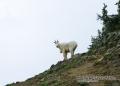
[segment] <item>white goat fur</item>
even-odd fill
[[[73,41],[66,43],[59,43],[59,41],[55,41],[54,43],[55,43],[57,48],[59,48],[61,54],[62,52],[63,54],[64,60],[67,60],[67,53],[71,53],[71,57],[73,57],[75,50],[77,47],[77,43],[74,41]]]

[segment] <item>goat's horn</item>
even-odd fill
[[[57,39],[57,44],[59,42]]]
[[[53,42],[56,44],[56,41]]]

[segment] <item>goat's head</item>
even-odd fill
[[[55,43],[55,44],[58,49],[59,47],[59,41],[58,40],[53,42]]]

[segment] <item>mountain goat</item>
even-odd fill
[[[71,53],[71,57],[73,57],[75,49],[77,48],[77,43],[74,41],[73,41],[66,43],[59,43],[59,41],[58,40],[54,42],[57,48],[59,48],[61,54],[62,52],[63,54],[64,60],[67,60],[67,53],[71,52],[69,53]]]

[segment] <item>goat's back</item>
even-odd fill
[[[69,47],[77,47],[77,43],[75,41],[71,41],[67,43]]]
[[[66,42],[60,44],[62,45],[62,46],[66,48],[73,48],[77,47],[77,43],[75,41],[72,41],[68,42],[64,43]]]

